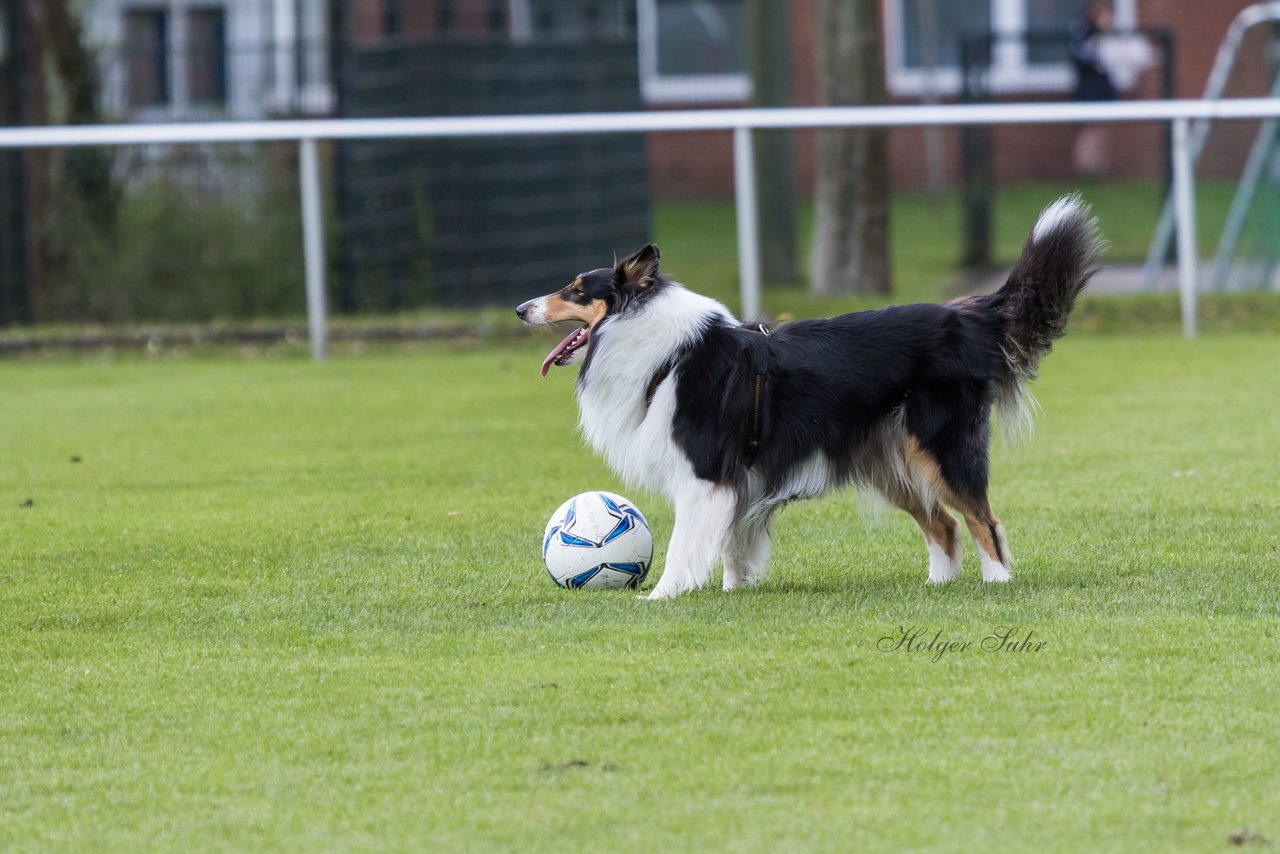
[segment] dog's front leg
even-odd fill
[[[722,556],[724,567],[723,589],[727,591],[748,587],[762,579],[766,571],[770,550],[771,509],[765,509],[759,517],[749,520],[739,520],[730,530],[726,537]]]
[[[736,495],[731,487],[700,480],[692,480],[679,490],[675,498],[675,523],[661,579],[649,595],[650,600],[665,599],[704,586],[708,580],[734,518]]]

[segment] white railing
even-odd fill
[[[1177,229],[1179,284],[1184,335],[1196,336],[1196,252],[1193,169],[1187,126],[1191,120],[1280,118],[1280,99],[1251,98],[1247,99],[1113,102],[841,107],[668,111],[623,113],[158,124],[0,128],[0,148],[283,141],[299,143],[304,234],[303,239],[311,349],[316,360],[324,357],[326,341],[323,222],[316,141],[321,140],[514,136],[726,130],[734,132],[735,184],[742,317],[751,318],[761,310],[752,132],[756,129],[867,127],[906,127],[1101,122],[1172,121],[1173,127],[1174,194]]]
[[[1241,10],[1232,21],[1219,47],[1201,98],[1207,100],[1221,100],[1228,83],[1246,33],[1260,24],[1280,22],[1280,0],[1252,4]],[[1166,200],[1149,248],[1144,270],[1144,285],[1149,288],[1154,287],[1159,278],[1173,232],[1176,198]],[[1197,162],[1204,147],[1211,128],[1210,121],[1199,121],[1191,127],[1187,142],[1190,148],[1190,157],[1193,165]],[[1235,227],[1234,216],[1229,216],[1224,234]]]

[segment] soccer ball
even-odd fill
[[[543,560],[552,579],[558,586],[574,589],[601,589],[634,588],[645,578],[652,561],[653,547],[651,531],[645,518],[630,501],[614,493],[593,491],[575,496],[560,506],[547,523],[542,544]]]

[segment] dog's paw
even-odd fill
[[[989,567],[983,566],[983,581],[987,583],[1007,583],[1012,581],[1013,577],[1009,570],[1001,565],[997,564]]]
[[[929,561],[928,566],[928,583],[933,585],[944,584],[954,580],[960,572],[961,564],[959,559],[950,555],[938,545],[931,542],[928,546]]]

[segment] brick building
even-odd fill
[[[200,0],[95,0],[87,6],[91,32],[129,46],[129,64],[107,72],[107,93],[113,104],[142,107],[126,110],[134,120],[212,116],[224,111],[241,118],[293,112],[324,114],[331,103],[327,53],[333,21],[342,39],[360,45],[395,39],[551,41],[562,39],[635,39],[643,102],[654,109],[742,106],[751,91],[745,68],[746,0]],[[904,104],[957,99],[960,43],[967,37],[994,32],[1015,37],[995,47],[989,76],[991,97],[1008,102],[1068,99],[1073,83],[1062,42],[1027,44],[1017,39],[1024,33],[1062,34],[1085,0],[881,0],[886,76],[891,100]],[[1202,93],[1214,56],[1231,19],[1252,0],[1113,0],[1118,28],[1161,28],[1171,35],[1173,96],[1196,97]],[[729,195],[732,185],[731,141],[727,133],[651,135],[648,143],[653,192],[663,198],[714,198]],[[998,183],[1069,179],[1073,128],[1066,126],[1000,127],[993,132],[994,176]],[[1164,127],[1148,124],[1117,126],[1111,132],[1110,179],[1158,180],[1164,167]],[[791,96],[793,105],[814,104],[813,0],[768,0],[786,4],[789,21]],[[926,132],[917,128],[891,131],[892,175],[895,188],[922,187],[928,174]],[[1248,38],[1228,95],[1262,95],[1270,89],[1266,43],[1272,32],[1261,27]],[[1202,165],[1202,175],[1236,176],[1256,124],[1216,129]],[[961,169],[958,129],[934,131],[935,168],[953,185]],[[793,134],[798,190],[812,187],[812,132]],[[1161,97],[1160,67],[1144,72],[1126,98]],[[212,81],[213,111],[194,103],[201,80]],[[216,36],[216,44],[191,52],[201,33]],[[221,75],[201,69],[201,59]]]
[[[605,33],[635,30],[644,103],[655,109],[742,106],[751,91],[745,70],[745,0],[415,0],[356,0],[349,24],[356,39],[379,39],[392,29],[404,35],[435,35],[447,30],[454,37],[482,37],[500,33],[515,38],[552,38],[593,29]],[[1084,0],[931,0],[881,0],[887,83],[893,103],[954,102],[959,91],[959,47],[963,37],[992,32],[1009,34],[1065,32],[1067,21],[1080,12]],[[1114,0],[1116,24],[1120,29],[1161,28],[1171,35],[1173,95],[1182,98],[1201,95],[1218,47],[1232,18],[1252,0]],[[655,134],[648,141],[653,191],[660,197],[713,198],[729,195],[732,187],[731,141],[727,133]],[[1006,102],[1068,99],[1074,82],[1062,45],[1026,44],[1014,39],[995,49],[989,78],[992,97]],[[1000,127],[993,132],[995,181],[1003,182],[1070,179],[1073,129],[1067,126]],[[1163,171],[1164,127],[1148,123],[1112,129],[1110,175],[1114,179],[1157,180]],[[793,105],[815,104],[813,56],[813,0],[789,0],[788,6]],[[927,175],[925,132],[918,129],[892,130],[891,153],[894,186],[902,188],[923,186]],[[1202,165],[1203,174],[1231,177],[1238,172],[1255,125],[1216,130]],[[1260,28],[1247,41],[1228,95],[1260,95],[1269,91],[1265,34]],[[961,168],[958,129],[936,131],[942,174],[953,184]],[[805,193],[812,184],[812,133],[799,132],[793,135],[798,189]],[[1154,98],[1162,96],[1159,64],[1167,60],[1157,51],[1157,66],[1143,73],[1125,98]],[[932,25],[920,17],[930,7],[935,10]],[[922,67],[927,58],[934,70],[927,75]]]
[[[1118,28],[1166,28],[1173,41],[1173,95],[1181,99],[1201,96],[1220,42],[1233,18],[1250,0],[1195,2],[1184,0],[1117,0],[1114,4]],[[726,134],[658,135],[650,139],[650,158],[656,193],[663,196],[712,197],[727,195],[732,185],[732,142]],[[993,133],[995,180],[1000,183],[1071,178],[1072,127],[1048,125],[996,128]],[[937,23],[941,33],[964,33],[963,7],[974,13],[967,21],[967,32],[1065,29],[1065,21],[1080,10],[1079,0],[957,0]],[[1014,43],[1002,52],[998,47],[990,78],[993,98],[1004,102],[1069,99],[1074,78],[1060,54],[1039,58],[1036,48]],[[913,18],[914,0],[882,0],[887,84],[892,103],[911,104],[925,101],[925,76],[919,67],[919,21]],[[1157,180],[1163,170],[1164,127],[1154,123],[1117,126],[1111,131],[1111,179]],[[795,105],[814,104],[812,0],[795,0],[790,5],[792,98]],[[925,132],[920,129],[891,130],[891,167],[895,188],[923,187],[927,175]],[[1227,178],[1237,176],[1256,123],[1216,129],[1202,163],[1202,174]],[[1247,38],[1227,95],[1258,96],[1269,91],[1265,27],[1260,27]],[[649,88],[646,101],[653,108],[741,106],[748,83],[741,75],[737,97],[722,97],[727,79],[715,79],[700,98],[696,88],[687,84],[677,99]],[[956,101],[959,89],[958,38],[939,37],[932,98],[942,103]],[[954,183],[961,167],[958,129],[942,129],[938,133],[946,181]],[[796,133],[794,145],[798,186],[803,192],[812,185],[812,133]],[[1159,65],[1143,73],[1125,98],[1160,98]]]

